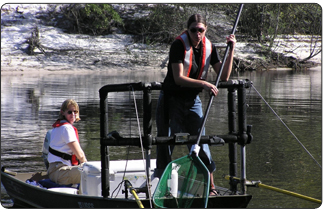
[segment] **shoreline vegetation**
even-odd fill
[[[80,8],[86,8],[87,4],[4,4],[1,9],[1,26],[2,30],[1,55],[1,74],[34,73],[87,73],[91,71],[103,72],[107,70],[124,72],[128,70],[145,71],[166,71],[170,43],[173,39],[171,34],[164,34],[160,31],[154,34],[152,25],[162,21],[157,18],[157,8],[161,11],[166,10],[172,12],[182,11],[189,14],[196,10],[205,12],[210,23],[207,36],[218,46],[220,55],[224,55],[225,47],[225,37],[231,29],[231,16],[227,13],[234,13],[235,5],[226,10],[222,7],[214,8],[219,13],[213,14],[205,8],[175,4],[101,4],[109,7],[88,7],[88,13],[93,15],[98,9],[96,17],[102,17],[100,24],[108,25],[105,21],[109,21],[109,30],[101,27],[93,28],[85,24],[91,20],[89,15],[81,24],[82,17]],[[289,68],[295,70],[300,70],[321,65],[321,36],[312,34],[277,34],[274,38],[269,34],[265,36],[254,37],[245,33],[244,23],[240,24],[236,34],[238,42],[236,48],[233,67],[234,71],[249,71],[268,70],[274,68]],[[115,16],[105,20],[105,16],[101,15],[99,9],[109,11]],[[165,28],[165,31],[173,31],[178,32],[174,26],[161,24],[160,28]],[[248,5],[245,14],[252,5]],[[153,13],[156,19],[151,21]],[[281,3],[277,8],[279,14]],[[141,27],[145,29],[145,25],[147,29],[138,31]],[[247,19],[243,17],[242,23]],[[218,18],[216,22],[214,15]]]

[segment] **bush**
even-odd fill
[[[187,15],[183,10],[181,6],[177,5],[156,4],[149,8],[150,13],[146,16],[136,18],[125,23],[125,27],[126,33],[137,35],[137,39],[142,42],[147,44],[158,43],[169,43],[173,41],[185,28],[184,23],[186,23]]]
[[[121,18],[118,13],[114,10],[112,6],[108,4],[69,4],[62,7],[62,11],[65,17],[70,21],[73,26],[72,30],[81,33],[97,35],[109,34],[113,31],[112,28],[124,24]]]

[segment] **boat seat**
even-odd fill
[[[76,189],[77,187],[78,189],[80,184],[76,184],[62,185],[58,184],[54,182],[49,179],[44,179],[37,182],[43,186],[43,187],[47,188],[51,188],[66,187],[74,187],[75,189],[75,185],[77,185]]]

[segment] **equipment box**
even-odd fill
[[[143,160],[130,160],[128,161],[110,161],[109,173],[110,193],[114,197],[118,196],[122,197],[126,196],[122,192],[122,190],[125,190],[123,182],[121,185],[121,189],[117,188],[120,183],[124,180],[128,180],[134,188],[145,186],[146,182],[145,168]],[[101,189],[101,161],[93,161],[84,163],[83,168],[80,169],[81,173],[80,193],[83,195],[94,196],[102,196]],[[150,176],[152,175],[156,165],[155,159],[151,159],[151,165]]]

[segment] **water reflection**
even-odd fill
[[[110,84],[145,81],[145,82],[162,81],[165,73],[149,70],[137,72],[130,72],[123,70],[95,73],[38,75],[1,75],[1,165],[9,167],[14,171],[22,172],[31,171],[46,171],[40,156],[42,145],[45,134],[57,117],[61,103],[67,98],[73,98],[79,103],[81,119],[76,125],[79,130],[81,143],[89,160],[99,160],[99,89],[106,84]],[[252,133],[254,137],[253,143],[247,146],[247,177],[251,180],[260,180],[265,184],[289,190],[316,198],[321,199],[322,188],[321,171],[316,164],[305,152],[289,132],[282,125],[278,119],[256,94],[253,90],[248,90],[248,124],[253,125]],[[290,71],[252,72],[233,74],[232,79],[250,79],[258,90],[317,160],[321,162],[322,152],[321,134],[322,128],[321,69],[295,73]],[[118,130],[123,134],[137,136],[136,120],[132,92],[111,94],[110,99],[115,100],[110,106],[111,120],[109,130]],[[258,188],[249,188],[247,192],[254,195],[249,208],[316,208],[317,204]],[[224,134],[228,133],[227,124],[227,90],[221,90],[210,111],[206,127],[206,134]],[[228,154],[227,147],[211,147],[213,157],[217,165],[215,176],[216,185],[228,187],[228,182],[222,179],[222,174],[228,174]],[[140,149],[123,147],[110,148],[111,152],[111,159],[125,158],[128,153],[131,158],[141,158]],[[187,154],[187,148],[177,147],[174,158]],[[202,93],[201,98],[206,106],[209,97],[206,93]],[[140,94],[136,93],[137,105],[141,105],[142,98]],[[156,104],[158,93],[153,92],[153,109]],[[155,148],[153,148],[151,157],[155,158]],[[153,120],[153,132],[155,135],[155,125]]]

